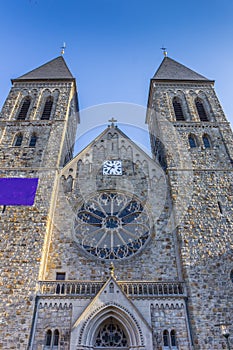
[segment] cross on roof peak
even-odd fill
[[[111,127],[116,126],[113,124],[117,122],[117,120],[113,117],[107,121],[111,122]]]

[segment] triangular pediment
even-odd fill
[[[73,329],[79,326],[84,323],[89,319],[106,309],[116,309],[123,314],[125,313],[129,316],[136,320],[136,319],[141,321],[146,328],[150,331],[151,327],[145,319],[140,312],[125,294],[120,287],[114,277],[110,277],[99,292],[86,308],[80,316],[78,317],[73,326]]]
[[[160,165],[151,158],[137,145],[115,126],[111,126],[105,130],[64,167],[61,172],[61,178],[62,182],[61,191],[65,196],[74,213],[78,210],[82,204],[100,193],[119,193],[125,195],[125,200],[129,200],[129,197],[134,198],[150,213],[151,221],[150,225],[153,226],[158,217],[160,216],[162,208],[160,204],[165,202],[167,188],[164,172]],[[120,162],[121,173],[109,174],[104,173],[104,167],[109,161]],[[158,187],[161,190],[157,191]]]
[[[121,159],[123,158],[130,159],[134,158],[134,161],[141,159],[141,161],[145,160],[151,163],[155,163],[153,159],[141,148],[133,141],[121,130],[115,125],[107,128],[98,136],[92,141],[65,166],[62,172],[63,174],[67,173],[67,170],[75,163],[81,159],[85,162],[94,163],[98,162],[100,164],[107,159]],[[93,153],[94,148],[100,150],[97,158]],[[132,152],[129,151],[132,150]]]

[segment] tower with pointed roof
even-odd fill
[[[166,56],[151,80],[148,104],[147,120],[151,137],[151,145],[154,159],[160,162],[167,175],[172,201],[174,226],[173,228],[179,243],[179,251],[181,262],[182,274],[187,290],[187,304],[193,345],[193,349],[217,349],[219,345],[218,335],[220,331],[216,324],[232,322],[233,277],[232,262],[232,189],[233,144],[232,131],[219,102],[214,89],[214,81],[206,78]]]
[[[13,85],[1,112],[1,168],[0,187],[9,180],[38,179],[34,204],[7,205],[4,198],[10,195],[0,193],[1,214],[0,287],[0,348],[30,350],[104,350],[217,350],[224,342],[216,325],[224,321],[231,322],[233,296],[232,237],[232,134],[214,90],[214,82],[166,56],[151,81],[146,119],[149,128],[153,158],[149,156],[116,125],[116,120],[112,119],[108,127],[77,155],[73,156],[76,129],[79,121],[75,80],[61,56],[12,81]],[[13,195],[27,196],[29,192],[8,186]]]
[[[15,348],[27,349],[29,342],[31,325],[34,315],[36,283],[43,273],[43,260],[46,253],[49,227],[51,223],[51,211],[56,197],[57,179],[60,167],[72,157],[72,153],[78,120],[78,113],[76,83],[65,62],[63,57],[58,57],[44,65],[20,77],[12,80],[12,87],[1,112],[1,178],[19,179],[38,179],[38,186],[34,206],[5,206],[4,198],[2,198],[1,230],[1,252],[0,256],[1,264],[1,332],[0,348],[4,349]],[[9,196],[14,197],[14,188]],[[19,191],[24,196],[24,187]]]

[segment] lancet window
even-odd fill
[[[200,121],[208,121],[208,118],[204,107],[203,102],[200,98],[196,98],[195,101],[196,108],[200,119]]]
[[[184,121],[185,119],[183,112],[182,105],[180,99],[176,97],[174,97],[173,100],[173,106],[177,122],[178,121]]]
[[[51,114],[53,103],[53,98],[54,97],[50,96],[46,99],[43,111],[41,118],[41,120],[49,120],[51,116]]]
[[[46,332],[45,339],[45,349],[48,350],[54,349],[58,349],[59,343],[59,331],[60,330],[56,329],[53,331],[50,329],[49,328]]]
[[[166,350],[170,349],[174,350],[178,350],[177,341],[176,333],[175,330],[171,330],[170,333],[168,330],[164,330],[163,333],[163,349]]]
[[[198,146],[197,145],[196,139],[194,135],[189,135],[188,139],[190,147],[190,148],[194,148]]]
[[[24,98],[19,112],[17,118],[17,120],[25,120],[27,116],[28,111],[31,103],[31,99],[30,96],[28,96]]]
[[[22,133],[18,133],[17,136],[16,134],[13,142],[13,146],[20,147],[22,144],[23,139],[23,135]]]
[[[37,140],[37,136],[34,132],[31,136],[30,142],[29,143],[29,147],[35,147],[36,145]]]
[[[203,143],[205,147],[206,148],[211,148],[211,144],[209,136],[205,134],[204,136],[203,134],[202,141],[203,139]]]

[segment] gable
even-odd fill
[[[61,172],[61,176],[63,180],[63,188],[68,201],[74,210],[78,207],[92,195],[102,191],[110,191],[126,193],[136,198],[147,205],[148,209],[153,211],[152,215],[155,221],[159,217],[165,201],[167,188],[165,175],[161,166],[152,159],[123,133],[116,127],[109,127],[64,167]],[[120,175],[108,175],[103,173],[103,164],[108,160],[121,162],[122,171]]]

